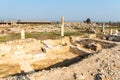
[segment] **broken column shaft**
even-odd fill
[[[25,31],[23,29],[21,32],[21,39],[25,39]]]
[[[102,32],[104,33],[105,24],[103,22],[102,27]]]
[[[115,35],[118,35],[118,30],[115,30]]]
[[[114,34],[113,33],[113,29],[110,29],[110,35]]]
[[[61,21],[61,35],[63,38],[64,34],[64,16],[62,16]]]

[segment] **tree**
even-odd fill
[[[86,23],[89,23],[87,24],[91,23],[91,19],[89,18],[87,18],[86,21]]]
[[[111,25],[112,23],[110,20],[108,24]]]

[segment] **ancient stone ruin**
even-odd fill
[[[36,71],[40,71],[44,69],[47,69],[61,67],[68,66],[72,64],[76,63],[76,61],[79,61],[85,58],[91,56],[89,55],[94,55],[99,53],[102,49],[106,49],[111,48],[116,46],[116,44],[112,42],[108,42],[99,40],[91,39],[83,39],[78,37],[74,37],[68,38],[70,37],[64,37],[63,40],[66,44],[66,45],[61,44],[61,39],[53,40],[49,40],[51,39],[41,41],[39,40],[31,39],[19,40],[11,41],[4,43],[0,44],[0,53],[3,53],[1,54],[0,55],[0,66],[4,66],[1,68],[0,69],[0,77],[5,77],[9,75],[13,75],[18,76],[15,74],[20,74],[24,76],[22,77],[26,77],[22,74],[23,71],[26,75],[26,73],[36,73]],[[70,60],[72,61],[69,61]],[[13,67],[15,68],[12,68]]]
[[[104,24],[100,27],[95,27],[97,24],[94,23],[94,28],[92,23],[88,24],[84,23],[74,23],[64,22],[64,17],[62,17],[61,22],[56,24],[57,23],[50,24],[34,25],[36,26],[27,25],[27,29],[25,25],[20,25],[16,27],[11,27],[11,25],[8,25],[8,27],[3,26],[3,28],[1,28],[1,33],[2,38],[10,34],[16,34],[20,37],[17,39],[7,40],[4,42],[0,42],[0,80],[100,80],[98,79],[105,80],[119,80],[120,60],[120,31],[114,29],[110,29],[106,32],[106,25]],[[47,34],[51,37],[50,32],[58,35],[56,39],[55,38],[51,39],[52,38],[44,39],[38,39],[39,36],[38,33],[42,32],[43,37],[42,38],[46,37],[45,34]],[[35,38],[28,38],[28,33],[33,33],[35,37],[38,36],[35,40]],[[74,32],[80,32],[84,35],[72,35],[72,36],[67,33],[72,32],[69,34],[77,34]],[[81,28],[81,26],[86,26],[84,25],[90,26],[85,28]],[[57,32],[58,30],[59,34]],[[11,35],[10,38],[12,37]]]

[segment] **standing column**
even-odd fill
[[[25,39],[25,31],[23,29],[21,32],[21,39]]]
[[[102,32],[104,33],[105,24],[103,22],[102,27]]]
[[[118,33],[118,30],[115,30],[115,34],[117,37]]]
[[[61,21],[61,35],[63,38],[64,34],[64,16],[62,16]]]
[[[113,29],[110,29],[110,35],[114,34],[113,33]]]

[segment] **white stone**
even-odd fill
[[[61,35],[63,38],[64,34],[64,15],[61,20]]]
[[[118,32],[118,36],[120,36],[120,32]]]
[[[119,36],[118,35],[118,30],[115,30],[115,35]]]
[[[114,39],[113,35],[111,38],[110,36],[108,40],[112,41]]]
[[[113,33],[113,29],[110,30],[110,35],[114,34]]]
[[[36,59],[37,58],[45,58],[46,56],[46,54],[44,53],[38,53],[40,54],[36,54],[32,57]]]
[[[19,62],[19,63],[21,70],[24,70],[22,71],[27,72],[34,71],[34,70],[28,62],[26,62],[22,61],[24,62]]]
[[[25,39],[25,31],[23,29],[21,32],[21,39]]]

